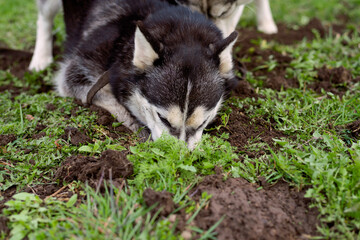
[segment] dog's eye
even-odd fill
[[[197,131],[204,126],[207,121],[207,118],[200,126],[195,129],[195,131]]]
[[[161,116],[159,113],[157,113],[159,118],[162,122],[163,123],[168,127],[171,128],[172,127],[169,121]]]

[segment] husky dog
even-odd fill
[[[131,130],[135,131],[145,125],[149,130],[153,140],[159,138],[164,131],[186,142],[189,148],[194,148],[201,137],[203,130],[214,118],[227,94],[237,84],[237,79],[234,75],[231,51],[238,34],[234,32],[225,38],[215,24],[199,13],[191,11],[188,7],[171,5],[167,2],[156,0],[90,0],[88,5],[85,0],[78,0],[74,7],[74,0],[64,0],[63,5],[67,36],[64,59],[55,78],[56,87],[60,95],[74,97],[85,103],[88,99],[88,94],[96,83],[105,77],[110,81],[93,96],[92,103],[106,109]]]
[[[222,32],[224,37],[228,36],[232,32],[234,31],[246,4],[253,0],[161,0],[167,2],[168,2],[174,5],[182,5],[190,7],[191,9],[202,13],[212,20]],[[38,10],[37,30],[36,43],[33,57],[29,66],[29,70],[41,70],[45,68],[53,61],[52,50],[52,28],[53,20],[56,14],[62,7],[61,0],[37,0]],[[269,3],[269,0],[255,0],[257,14],[258,30],[268,34],[272,34],[277,32],[277,28],[272,16]],[[73,7],[77,4],[83,5],[84,1],[74,0]],[[84,9],[80,9],[79,15],[83,14]]]

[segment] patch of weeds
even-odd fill
[[[326,22],[326,23],[339,21],[339,16],[348,16],[351,23],[357,24],[360,20],[360,14],[357,8],[358,4],[358,0],[343,0],[340,5],[338,0],[319,0],[310,4],[308,2],[300,0],[294,0],[290,2],[278,0],[274,0],[270,3],[275,22],[283,22],[290,25],[295,28],[307,24],[314,16]],[[254,3],[246,5],[244,12],[239,24],[244,27],[252,26],[256,26],[256,8]]]
[[[67,202],[57,201],[51,198],[44,201],[34,194],[23,192],[14,195],[13,199],[5,203],[6,208],[3,211],[4,215],[8,216],[11,227],[11,239],[22,239],[27,236],[30,239],[46,238],[46,236],[54,238],[56,235],[51,234],[51,231],[45,233],[40,230],[44,228],[52,228],[56,227],[63,228],[68,228],[72,224],[66,221],[67,217],[69,217],[68,211],[69,207],[73,211],[77,209],[72,208],[77,200],[77,196],[75,193]]]
[[[253,72],[261,69],[267,69],[268,72],[270,72],[275,69],[278,65],[277,61],[275,60],[273,55],[270,55],[268,61],[266,61],[262,64],[264,65],[257,66],[256,68],[252,69]]]
[[[352,240],[355,237],[360,225],[360,142],[353,143],[350,148],[346,147],[345,143],[335,135],[325,133],[321,134],[314,132],[313,139],[308,144],[299,146],[288,141],[278,140],[277,143],[282,146],[282,151],[277,153],[273,152],[271,160],[274,161],[276,167],[279,172],[285,178],[300,185],[308,184],[312,187],[307,190],[306,196],[314,200],[313,206],[317,207],[320,212],[323,225],[318,229],[326,238],[337,239],[345,237]]]
[[[342,66],[351,71],[353,75],[357,76],[360,75],[360,64],[358,60],[360,56],[360,50],[358,46],[360,43],[360,35],[356,32],[351,35],[347,34],[333,36],[329,35],[325,39],[317,38],[310,42],[303,41],[296,46],[281,46],[279,50],[289,53],[294,59],[290,64],[290,66],[287,70],[287,77],[296,77],[299,81],[302,88],[304,83],[313,81],[314,77],[316,77],[316,68],[319,68],[325,65],[332,67],[338,67]]]
[[[86,200],[81,203],[77,200],[77,194],[74,195],[66,202],[57,201],[51,198],[44,201],[32,194],[26,193],[21,193],[14,195],[14,200],[10,200],[5,204],[9,207],[4,210],[5,215],[9,217],[12,239],[21,239],[26,236],[30,239],[66,239],[75,237],[80,238],[93,239],[97,238],[118,239],[150,238],[159,239],[179,239],[181,232],[175,232],[176,223],[171,222],[168,217],[162,218],[158,218],[158,214],[152,215],[150,213],[155,206],[149,207],[142,203],[142,190],[132,186],[115,188],[110,184],[107,188],[105,183],[105,192],[101,195],[95,190],[89,187],[85,186]],[[185,197],[187,193],[186,188],[178,188],[174,196],[175,202],[180,204],[180,209],[175,209],[173,213],[174,215],[183,207],[192,205],[189,199]],[[211,196],[204,194],[198,206],[189,211],[189,218],[186,224],[189,225],[200,210],[208,204]],[[206,231],[195,228],[190,228],[204,239],[214,236],[213,230],[216,226]],[[159,184],[155,182],[151,184],[154,189]]]
[[[27,184],[38,183],[45,180],[48,181],[51,177],[52,169],[60,164],[61,160],[72,154],[78,153],[78,147],[69,144],[60,137],[64,132],[64,130],[68,125],[80,128],[86,126],[93,130],[91,126],[95,125],[96,116],[90,113],[88,109],[82,108],[75,105],[71,99],[57,97],[54,93],[42,94],[37,94],[33,96],[22,94],[16,97],[14,101],[10,101],[9,93],[0,94],[0,101],[4,104],[0,104],[0,111],[2,116],[1,121],[0,134],[17,134],[17,139],[3,148],[0,158],[9,165],[0,169],[0,178],[5,180],[0,185],[0,190],[5,190],[10,187],[15,185],[21,188]],[[44,129],[40,131],[42,133],[40,138],[32,137],[39,132],[37,125],[43,125]],[[50,111],[46,108],[49,103],[55,106],[58,110]],[[107,140],[104,144],[106,146],[114,145],[116,141]],[[79,113],[75,116],[71,115],[71,111],[77,107]]]
[[[246,99],[239,104],[246,104],[250,107],[245,111],[254,116],[266,116],[276,122],[276,127],[288,134],[296,134],[298,139],[308,139],[315,130],[322,131],[329,129],[329,126],[333,126],[346,124],[360,117],[360,113],[357,109],[360,103],[360,96],[359,92],[352,94],[348,92],[341,98],[328,92],[326,97],[320,97],[316,94],[309,92],[304,92],[299,89],[288,89],[279,93],[268,89],[259,91],[266,98],[250,99]]]
[[[156,141],[142,143],[130,148],[132,155],[128,156],[129,160],[134,163],[134,169],[135,177],[132,181],[139,187],[143,186],[145,182],[149,181],[150,182],[159,177],[163,179],[175,179],[179,177],[184,179],[188,182],[190,182],[196,178],[199,174],[212,174],[215,166],[230,166],[237,157],[230,144],[223,139],[209,136],[210,135],[204,134],[202,140],[199,145],[192,151],[187,148],[184,142],[178,140],[173,137],[165,135]]]
[[[109,139],[104,140],[106,141],[95,141],[95,143],[93,144],[84,145],[78,148],[79,153],[87,153],[91,155],[99,154],[108,149],[120,151],[126,150],[127,149],[119,144],[111,144],[111,140]]]

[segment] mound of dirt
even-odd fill
[[[4,135],[0,135],[0,146],[4,146],[16,140],[17,139],[16,135],[12,134],[2,134]]]
[[[99,158],[77,155],[79,156],[71,156],[66,159],[62,164],[60,168],[56,171],[55,175],[55,179],[62,181],[70,182],[76,180],[84,182],[88,182],[90,186],[94,187],[98,185],[103,183],[102,180],[112,180],[115,185],[124,178],[130,177],[133,173],[133,164],[126,159],[127,152],[122,150],[122,152],[111,150],[105,150]]]
[[[251,151],[247,150],[246,146],[250,143],[261,143],[269,145],[273,150],[275,147],[273,138],[289,137],[282,132],[275,129],[272,124],[260,118],[256,118],[252,119],[245,114],[244,109],[233,108],[229,118],[228,124],[224,127],[220,128],[218,131],[214,130],[209,132],[211,134],[217,134],[228,133],[229,137],[228,141],[234,146],[238,147],[238,151],[246,154],[250,157],[253,158],[264,154],[264,148],[260,148],[259,152]],[[217,126],[221,125],[221,119],[218,117],[212,125]]]
[[[267,189],[257,190],[258,185],[252,184],[241,178],[231,178],[224,181],[222,175],[212,175],[207,177],[195,188],[194,197],[197,201],[203,192],[213,195],[210,201],[209,207],[201,210],[195,220],[195,225],[204,230],[208,229],[224,216],[226,217],[215,230],[218,234],[217,237],[219,240],[226,239],[246,240],[255,239],[267,239],[271,240],[276,239],[306,239],[317,235],[316,227],[319,223],[317,217],[319,213],[316,209],[309,209],[310,201],[304,197],[304,192],[298,192],[294,189],[290,188],[288,184],[284,182],[280,182],[273,186]]]
[[[348,85],[356,82],[358,80],[352,78],[351,72],[347,69],[341,66],[341,67],[334,68],[330,69],[325,66],[321,67],[323,68],[318,69],[317,76],[317,81],[309,85],[308,87],[319,93],[323,90],[327,91],[325,92],[330,92],[337,95],[343,95],[348,88]]]
[[[81,144],[90,143],[92,142],[91,138],[86,135],[78,130],[78,129],[74,127],[69,126],[65,128],[65,134],[61,135],[61,138],[65,140],[67,140],[70,138],[71,143],[74,145],[78,146]]]

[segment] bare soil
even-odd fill
[[[28,67],[33,53],[19,50],[8,49],[4,48],[0,48],[0,69],[3,70],[9,70],[11,74],[21,79],[28,70]]]
[[[195,225],[203,229],[208,229],[224,216],[225,218],[215,230],[218,232],[218,239],[250,240],[253,239],[306,239],[317,235],[316,230],[316,225],[320,223],[318,222],[318,210],[309,208],[310,200],[304,198],[305,191],[299,191],[290,187],[287,183],[280,181],[273,186],[265,186],[265,189],[257,190],[261,186],[254,184],[250,184],[245,180],[241,178],[230,178],[225,181],[223,175],[212,175],[205,177],[203,181],[194,189],[194,198],[198,200],[203,192],[212,195],[209,206],[199,213],[195,220]]]
[[[273,149],[275,148],[273,138],[279,139],[283,137],[289,137],[282,132],[276,129],[274,125],[262,118],[250,118],[246,113],[244,108],[240,109],[238,108],[232,107],[232,111],[229,116],[229,120],[227,125],[219,129],[218,131],[214,130],[209,133],[212,134],[217,134],[228,133],[229,135],[228,141],[234,146],[238,147],[238,151],[241,155],[246,154],[250,157],[254,158],[259,156],[265,154],[265,149],[269,146]],[[258,151],[250,150],[246,146],[251,143],[263,144],[264,147],[259,147]],[[214,126],[218,126],[222,124],[220,119],[218,117],[212,125]]]
[[[202,182],[196,186],[190,196],[198,201],[203,191],[212,195],[209,205],[202,210],[195,219],[195,225],[205,230],[209,228],[225,215],[224,219],[216,229],[219,239],[306,239],[317,235],[316,230],[318,211],[309,207],[310,201],[304,197],[305,190],[299,191],[291,187],[287,183],[280,181],[273,186],[269,186],[264,180],[260,185],[252,184],[241,178],[230,178],[225,181],[221,171],[211,176],[206,176]],[[251,28],[239,29],[240,35],[237,45],[236,59],[248,59],[242,63],[236,62],[236,68],[241,73],[248,71],[252,72],[255,77],[263,77],[263,87],[278,90],[299,87],[298,79],[288,79],[285,72],[293,59],[289,56],[272,50],[262,50],[253,40],[262,39],[268,41],[274,41],[284,44],[294,44],[304,39],[310,40],[315,38],[313,28],[317,31],[320,37],[326,36],[327,30],[317,19],[313,19],[305,26],[295,30],[279,24],[279,33],[274,35],[265,35]],[[23,190],[34,193],[45,198],[57,192],[62,186],[63,181],[69,182],[76,180],[89,183],[93,187],[99,189],[103,187],[103,182],[111,180],[114,185],[118,186],[133,174],[132,165],[126,158],[128,151],[118,152],[107,149],[99,158],[79,155],[68,157],[57,170],[51,183],[34,186],[30,186]],[[240,155],[246,154],[250,157],[256,157],[263,154],[267,147],[263,147],[256,151],[246,148],[249,143],[258,143],[275,148],[273,138],[290,137],[276,129],[275,123],[265,117],[253,119],[249,118],[245,112],[246,106],[242,109],[233,107],[228,124],[218,131],[209,132],[213,134],[229,133],[229,143],[238,148]],[[321,93],[321,89],[340,95],[347,90],[352,83],[360,81],[360,78],[352,79],[350,71],[342,67],[329,69],[325,66],[317,70],[318,76],[315,82],[307,87]],[[31,57],[31,53],[22,51],[0,48],[0,70],[8,70],[15,76],[21,79],[26,73]],[[127,147],[137,142],[123,138],[132,132],[123,126],[114,125],[115,119],[108,113],[102,109],[91,105],[89,109],[97,114],[97,123],[105,128],[104,134],[115,139],[123,139],[121,143]],[[173,196],[166,192],[156,192],[148,188],[143,195],[144,203],[148,206],[157,205],[152,213],[160,211],[159,217],[171,217],[170,213],[177,207],[172,200]],[[78,146],[93,142],[87,131],[69,126],[65,129],[62,137],[70,144]],[[242,79],[232,95],[240,98],[253,97],[261,97],[250,83]],[[10,84],[0,86],[0,92],[8,91],[12,94],[12,98],[23,92],[29,91],[30,87],[20,88]],[[3,198],[0,202],[0,211],[4,208],[4,204],[17,190],[14,186],[1,193]],[[345,126],[355,138],[359,138],[360,125],[358,121]],[[183,231],[185,224],[184,212],[179,212],[175,217],[178,231]],[[4,146],[16,140],[16,135],[0,135],[0,146]],[[35,139],[45,136],[44,130],[47,126],[39,123],[36,128],[37,132],[29,137]],[[0,231],[8,232],[6,225],[7,219],[1,216],[0,221]],[[52,88],[41,81],[38,92],[47,92]],[[47,111],[59,111],[58,107],[52,104],[47,104]],[[333,26],[335,34],[344,31],[344,26]],[[62,190],[61,197],[70,197],[72,193],[68,190]],[[275,67],[270,72],[268,64],[272,61],[276,61]],[[74,109],[65,119],[77,114],[77,109]],[[222,124],[218,118],[214,126]]]

